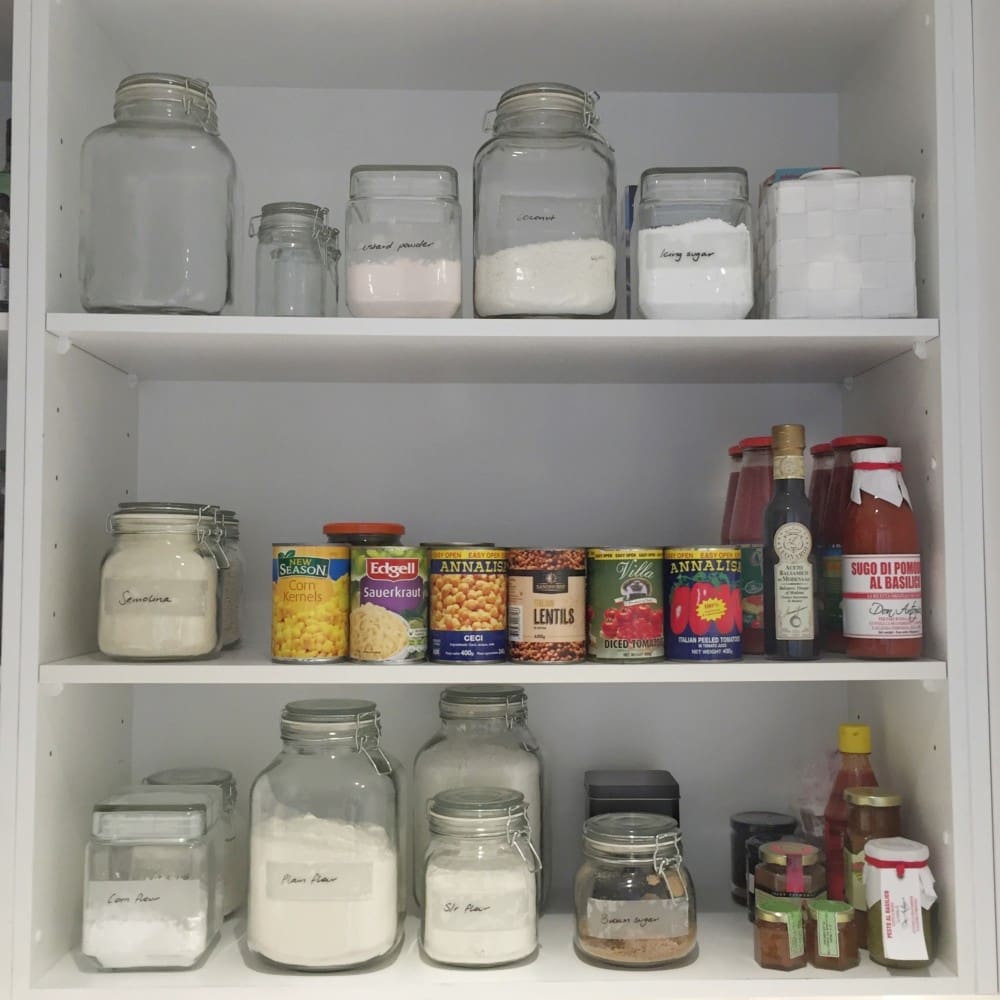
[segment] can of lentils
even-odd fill
[[[665,584],[669,614],[669,627],[666,631],[666,659],[694,662],[723,662],[741,659],[742,653],[741,553],[738,547],[707,547],[669,548],[665,550]]]
[[[468,545],[433,543],[427,546],[430,563],[430,659],[435,662],[476,664],[505,662],[507,656],[506,551],[487,544]]]
[[[273,613],[272,618],[272,661],[286,663],[324,663],[345,660],[348,650],[348,620],[350,565],[350,548],[342,545],[318,545],[274,544],[272,550]]]
[[[428,561],[426,549],[406,546],[351,546],[350,659],[357,662],[384,663],[424,661],[427,651]]]
[[[663,549],[630,549],[590,548],[587,554],[587,591],[588,653],[591,659],[615,661],[647,661],[663,659],[664,648]]]
[[[586,549],[509,549],[508,554],[508,635],[511,660],[521,662],[575,663],[586,660]]]

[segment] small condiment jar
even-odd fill
[[[403,524],[375,522],[336,522],[325,524],[323,529],[329,543],[334,544],[385,546],[400,545],[405,529]]]
[[[848,805],[848,815],[844,841],[844,856],[846,899],[853,905],[858,932],[858,940],[860,948],[867,948],[868,920],[864,881],[865,847],[869,841],[878,838],[897,837],[901,835],[901,814],[902,796],[877,787],[853,787],[845,789],[844,798]]]
[[[806,900],[826,897],[827,877],[820,849],[812,845],[790,841],[779,841],[761,846],[760,861],[755,870],[755,903],[759,909],[761,902],[771,899],[793,899],[801,908]]]
[[[759,897],[755,917],[754,953],[757,963],[763,968],[781,971],[792,971],[805,967],[807,963],[804,935],[804,916],[802,907],[794,900],[775,898],[761,899]]]
[[[806,949],[809,964],[817,968],[835,971],[844,971],[859,965],[859,949],[857,925],[854,920],[854,910],[850,903],[824,899],[818,899],[807,902]]]

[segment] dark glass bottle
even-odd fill
[[[774,426],[772,433],[774,464],[774,492],[764,514],[765,653],[775,658],[789,660],[808,660],[816,657],[813,541],[811,530],[811,508],[805,491],[804,446],[804,427],[798,423]]]

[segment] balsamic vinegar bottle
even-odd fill
[[[811,508],[805,489],[804,447],[805,443],[804,426],[796,424],[784,424],[772,428],[772,448],[774,460],[774,492],[764,514],[764,578],[765,652],[774,658],[786,660],[808,660],[816,657],[814,570]]]

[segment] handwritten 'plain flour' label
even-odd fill
[[[774,571],[774,591],[776,634],[777,640],[811,640],[814,636],[814,620],[813,570],[809,558],[812,548],[812,538],[808,527],[800,523],[788,523],[780,526],[774,534],[774,547],[777,559]]]
[[[373,875],[371,863],[305,863],[268,861],[266,867],[267,894],[269,898],[293,901],[361,901],[372,897]]]
[[[435,890],[432,880],[428,880],[425,919],[440,929],[459,932],[500,931],[521,927],[534,917],[531,911],[532,897],[526,891],[478,891],[463,893],[445,893]]]
[[[688,899],[622,901],[602,900],[590,898],[587,905],[587,920],[589,936],[604,939],[659,939],[685,936],[689,930]]]
[[[133,881],[95,881],[87,883],[86,904],[89,920],[126,920],[146,921],[151,920],[186,921],[204,911],[203,889],[199,880],[187,879],[150,879]]]
[[[209,586],[206,580],[142,580],[109,578],[102,583],[105,614],[117,616],[124,615],[164,616],[205,616],[209,611]],[[214,590],[211,598],[214,602]]]
[[[868,555],[842,555],[841,567],[844,635],[854,638],[901,639],[922,637],[921,563],[920,554]]]

